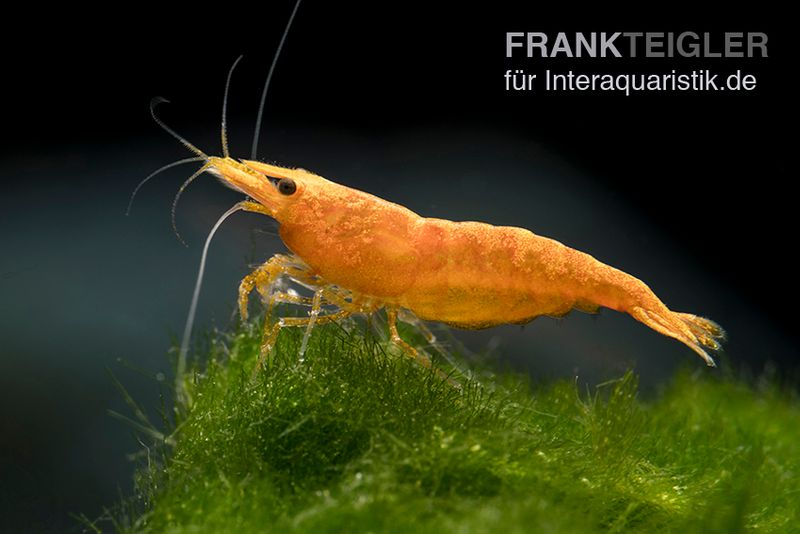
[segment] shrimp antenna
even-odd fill
[[[210,231],[206,239],[202,252],[199,269],[189,310],[183,333],[180,349],[179,350],[176,373],[176,392],[178,405],[184,408],[188,407],[190,400],[185,389],[184,376],[186,372],[186,363],[189,345],[201,289],[210,244],[217,230],[228,217],[237,211],[243,209],[241,201],[229,209],[220,217]]]
[[[135,198],[140,189],[152,178],[162,172],[185,163],[203,161],[203,157],[193,157],[191,158],[187,158],[165,165],[153,172],[144,179],[136,186],[131,195],[126,211],[126,216],[129,216]]]
[[[227,159],[229,156],[226,122],[227,112],[227,105],[229,89],[230,84],[233,72],[239,62],[244,57],[241,54],[234,62],[229,71],[228,74],[224,92],[221,125],[221,137],[223,156]]]
[[[204,165],[188,178],[186,180],[179,189],[174,198],[171,213],[171,219],[174,232],[184,246],[188,247],[188,244],[184,240],[177,229],[176,218],[176,210],[179,199],[184,191],[193,181],[210,167],[208,163]]]
[[[162,97],[154,97],[150,103],[150,109],[151,115],[155,122],[163,129],[179,141],[180,143],[206,161],[209,159],[208,156],[169,127],[160,119],[155,115],[155,107],[161,103],[169,103],[169,101]]]
[[[297,0],[293,10],[289,18],[270,67],[262,93],[256,120],[254,135],[251,152],[250,160],[257,160],[257,150],[262,120],[266,98],[270,84],[278,59],[280,55],[294,18],[298,10],[301,0]]]

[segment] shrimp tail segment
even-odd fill
[[[633,317],[656,331],[684,343],[700,356],[711,368],[716,365],[713,359],[705,349],[716,351],[721,348],[720,341],[724,340],[726,335],[723,329],[716,323],[706,318],[687,313],[674,312],[667,309],[656,311],[646,309],[642,307],[633,307],[630,312]]]

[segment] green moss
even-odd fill
[[[419,531],[508,532],[677,531],[684,532],[789,531],[800,526],[800,411],[793,393],[770,386],[753,388],[729,378],[700,378],[681,373],[661,396],[648,403],[637,398],[636,377],[631,373],[588,394],[579,392],[572,381],[532,387],[519,377],[487,375],[466,384],[462,392],[363,332],[346,332],[337,325],[316,328],[303,362],[296,357],[302,331],[284,330],[267,368],[252,378],[259,328],[251,323],[235,333],[213,338],[202,369],[196,369],[185,383],[193,404],[178,420],[173,444],[152,447],[138,477],[134,505],[116,515],[119,529],[140,532],[402,532]]]

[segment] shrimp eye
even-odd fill
[[[297,187],[294,181],[288,178],[283,178],[278,181],[277,187],[280,193],[284,195],[291,195],[296,192]]]

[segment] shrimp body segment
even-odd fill
[[[402,206],[328,180],[305,170],[280,167],[255,161],[211,157],[208,162],[210,172],[253,199],[245,208],[270,216],[280,223],[280,237],[295,256],[276,256],[243,281],[240,291],[240,306],[245,316],[247,294],[256,287],[269,301],[290,299],[286,294],[275,298],[274,283],[285,275],[315,290],[318,303],[306,302],[317,325],[331,315],[319,314],[322,304],[332,304],[340,310],[336,318],[354,313],[370,313],[386,307],[393,340],[414,357],[420,356],[397,336],[394,322],[397,317],[440,322],[460,328],[477,329],[508,323],[523,324],[543,315],[560,317],[574,309],[593,313],[603,306],[628,314],[658,332],[682,342],[704,359],[709,366],[715,363],[705,349],[717,350],[725,332],[714,322],[695,315],[671,311],[642,281],[561,243],[518,227],[501,227],[479,222],[459,222],[423,217]],[[264,349],[270,349],[279,328],[278,324],[266,332]]]

